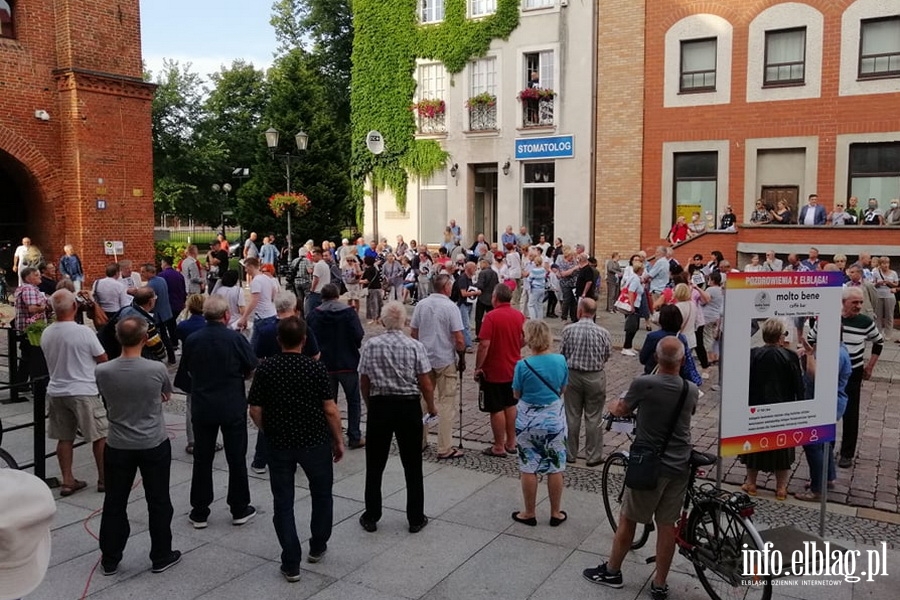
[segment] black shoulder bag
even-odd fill
[[[638,441],[633,442],[629,454],[625,480],[625,485],[634,490],[652,490],[657,487],[661,466],[661,457],[665,452],[684,405],[688,389],[688,382],[682,379],[683,385],[680,398],[663,443],[660,449],[648,442]]]
[[[546,379],[537,372],[527,361],[528,360],[523,360],[523,362],[540,381],[558,397],[562,396],[561,395],[560,391],[555,389],[548,383]]]

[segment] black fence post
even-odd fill
[[[46,449],[45,445],[46,433],[46,394],[35,390],[33,406],[34,427],[33,442],[34,468],[34,475],[42,480],[46,480]]]
[[[9,327],[7,330],[7,348],[10,400],[12,402],[18,402],[19,398],[19,390],[16,384],[18,380],[18,347],[15,327]]]

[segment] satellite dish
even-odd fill
[[[384,141],[381,133],[375,130],[371,130],[366,136],[366,145],[369,151],[376,155],[380,155],[384,150]]]

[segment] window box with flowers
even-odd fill
[[[497,130],[497,101],[496,96],[487,92],[483,92],[468,99],[466,105],[469,115],[469,131],[476,131]]]
[[[534,87],[529,87],[518,93],[518,99],[522,102],[523,112],[523,127],[531,127],[550,126],[554,125],[554,106],[556,93],[553,89]]]
[[[424,99],[417,102],[412,106],[412,110],[416,113],[417,119],[417,124],[419,133],[427,134],[446,133],[445,118],[445,114],[446,110],[445,101],[440,99]]]

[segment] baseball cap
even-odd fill
[[[51,552],[51,527],[56,506],[52,493],[44,482],[29,473],[14,469],[0,469],[0,506],[4,507],[0,514],[0,599],[9,599],[25,597],[38,587],[46,574]]]

